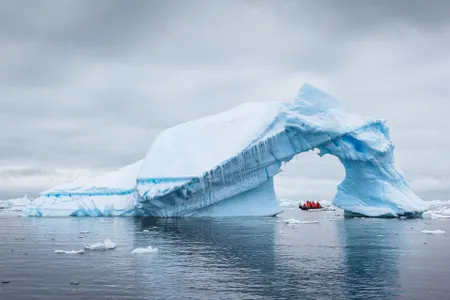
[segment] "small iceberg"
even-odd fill
[[[450,201],[440,200],[434,200],[429,202],[429,210],[423,213],[422,217],[425,219],[450,219]]]
[[[32,200],[26,195],[23,197],[14,199],[4,200],[0,200],[0,210],[5,209],[5,210],[14,211],[21,211],[26,207],[31,204]]]
[[[88,244],[84,246],[84,249],[95,251],[104,250],[111,250],[116,248],[116,245],[110,240],[112,239],[107,238],[103,243],[99,242],[94,244]]]
[[[55,250],[54,253],[61,254],[83,254],[86,252],[82,249],[80,250],[71,250],[67,251],[63,250]]]
[[[158,248],[153,248],[150,246],[148,246],[144,248],[137,248],[132,251],[131,254],[136,254],[153,253],[158,252]]]
[[[320,222],[316,220],[307,220],[301,221],[294,218],[292,218],[290,219],[289,219],[283,221],[287,224],[316,224]]]
[[[84,231],[80,231],[80,234],[89,234],[90,232],[86,230],[82,230]]]
[[[443,230],[422,230],[421,233],[430,234],[444,234],[447,232]]]

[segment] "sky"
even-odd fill
[[[415,192],[424,199],[450,199],[450,120],[447,116],[450,108],[450,1],[387,0],[255,1],[103,1],[66,0],[16,1],[2,0],[0,7],[0,199],[30,195],[74,179],[108,172],[142,159],[158,133],[171,126],[228,109],[246,101],[292,101],[302,84],[307,82],[337,97],[349,111],[387,120],[396,149],[396,160]],[[300,155],[286,165],[284,172],[276,177],[278,197],[302,200],[331,199],[345,171],[335,157],[319,157],[310,152]]]

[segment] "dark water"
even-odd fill
[[[331,213],[291,211],[277,218],[193,219],[143,219],[121,218],[110,219],[86,218],[22,218],[0,214],[0,281],[11,281],[0,285],[0,299],[237,299],[450,299],[450,265],[448,247],[450,246],[450,221],[432,220],[329,219]],[[86,253],[82,255],[56,254],[53,250],[79,250],[86,243],[100,242],[109,237],[117,246],[116,250]],[[277,221],[293,217],[300,219],[318,220],[319,224],[301,224],[293,226]],[[149,246],[160,248],[157,254],[129,254],[134,248]],[[449,233],[441,235],[427,235],[419,232],[424,229],[444,229]],[[79,234],[87,229],[90,234]],[[80,285],[69,285],[76,280]]]

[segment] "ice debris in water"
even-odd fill
[[[158,248],[153,248],[150,246],[148,246],[144,248],[137,248],[132,251],[131,254],[138,254],[149,253],[153,253],[158,252]]]
[[[422,230],[421,233],[430,234],[444,234],[447,232],[443,230]]]
[[[288,219],[284,221],[287,224],[316,224],[320,222],[316,220],[307,220],[301,221],[294,218],[290,218],[292,219]]]
[[[82,231],[80,231],[80,234],[89,234],[90,232],[86,230]]]
[[[82,249],[80,250],[71,250],[67,251],[63,250],[55,250],[54,252],[58,254],[83,254],[86,252]]]
[[[103,243],[99,242],[94,244],[88,244],[83,247],[88,250],[94,250],[92,251],[99,250],[111,250],[116,248],[116,246],[108,237]]]

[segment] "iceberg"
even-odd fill
[[[30,204],[32,200],[26,195],[24,196],[19,198],[6,200],[0,200],[0,210],[5,209],[5,210],[14,211],[21,211]]]
[[[136,185],[135,180],[141,166],[142,160],[135,163],[110,173],[94,177],[78,180],[74,182],[65,184],[43,192],[22,211],[21,216],[53,217],[78,216],[133,216],[135,212],[135,208],[137,201]]]
[[[307,151],[314,151],[322,156],[327,154],[337,156],[345,168],[346,175],[338,187],[332,204],[343,209],[347,215],[377,217],[419,216],[427,209],[426,203],[412,192],[405,178],[394,162],[394,150],[385,121],[362,117],[345,111],[337,99],[306,83],[300,90],[294,102],[244,103],[228,111],[173,127],[162,132],[152,144],[143,162],[141,170],[137,178],[137,191],[139,195],[137,208],[143,215],[160,216],[224,216],[275,215],[280,211],[274,190],[273,177],[281,171],[282,164],[290,161],[294,156]]]
[[[340,160],[346,171],[345,178],[339,185],[332,204],[343,209],[347,216],[389,217],[411,216],[417,217],[427,210],[427,205],[410,188],[404,176],[394,163],[394,147],[385,121],[363,117],[347,112],[337,99],[310,85],[304,84],[293,102],[248,102],[221,113],[181,124],[161,132],[153,142],[144,160],[115,172],[79,183],[74,183],[45,192],[26,210],[25,215],[43,216],[58,215],[85,216],[103,216],[208,217],[243,216],[273,216],[281,212],[274,189],[273,177],[281,172],[282,166],[295,156],[308,151],[313,151],[319,155],[334,155]]]

